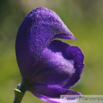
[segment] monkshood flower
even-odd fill
[[[21,84],[17,87],[19,89],[15,89],[15,98],[14,103],[20,103],[21,100],[26,90],[30,91],[31,92],[37,97],[44,101],[48,102],[49,103],[59,103],[60,101],[60,95],[80,95],[81,97],[81,93],[69,89],[78,82],[81,77],[84,65],[83,62],[84,57],[81,50],[77,47],[75,46],[71,46],[65,43],[60,40],[55,40],[55,38],[72,39],[77,39],[74,36],[60,18],[56,13],[51,10],[48,9],[43,7],[38,7],[40,8],[35,9],[28,14],[22,23],[18,31],[16,41],[16,53],[17,61],[20,71],[22,78]],[[20,97],[21,93],[23,95]]]

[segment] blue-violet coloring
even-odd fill
[[[76,91],[70,90],[70,88],[78,82],[81,77],[84,66],[83,62],[84,58],[84,55],[83,55],[81,50],[76,46],[71,46],[68,44],[60,40],[56,40],[56,38],[66,39],[71,40],[69,39],[73,39],[75,40],[76,38],[72,33],[67,27],[58,15],[53,11],[43,7],[40,7],[33,10],[27,15],[22,23],[19,28],[16,39],[16,53],[17,61],[22,78],[22,80],[25,80],[28,84],[27,90],[34,94],[35,96],[44,101],[50,103],[59,103],[60,101],[60,95],[79,95],[81,96],[82,94]]]

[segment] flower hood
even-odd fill
[[[18,31],[16,41],[16,55],[18,64],[22,78],[28,81],[29,85],[28,91],[29,90],[30,91],[36,96],[42,100],[51,103],[59,103],[60,97],[60,95],[73,95],[77,94],[78,95],[82,95],[78,92],[70,90],[70,86],[71,87],[77,83],[81,76],[83,69],[84,65],[83,62],[84,56],[79,48],[75,46],[71,46],[65,43],[60,40],[55,40],[55,38],[72,39],[77,39],[74,36],[60,18],[56,13],[51,10],[50,10],[46,8],[40,7],[36,9],[35,9],[28,14],[22,23]]]

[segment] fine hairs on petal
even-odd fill
[[[53,11],[43,7],[39,7],[31,11],[25,18],[19,28],[16,39],[16,46],[15,44],[16,52],[16,56],[19,69],[21,74],[22,80],[20,85],[17,90],[14,91],[18,94],[21,93],[22,95],[20,96],[15,94],[15,96],[14,103],[20,103],[26,91],[28,90],[40,99],[49,103],[58,103],[63,101],[60,97],[60,95],[79,95],[81,96],[82,94],[76,91],[70,90],[70,88],[74,85],[80,80],[83,70],[84,66],[83,62],[84,58],[84,56],[81,50],[76,46],[71,46],[60,40],[54,40],[57,38],[68,39],[68,40],[72,39],[76,40],[76,38],[73,34],[67,27],[58,15]],[[77,102],[75,101],[68,101],[71,103]]]

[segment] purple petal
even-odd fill
[[[79,93],[71,90],[67,90],[72,86],[75,85],[80,78],[83,70],[84,65],[83,62],[84,57],[81,51],[78,47],[74,46],[71,46],[63,42],[58,40],[53,40],[56,38],[72,39],[76,39],[74,36],[60,18],[56,13],[46,8],[44,8],[40,7],[32,11],[28,14],[19,28],[16,40],[16,52],[17,60],[21,74],[22,78],[27,80],[30,85],[29,89],[31,92],[42,100],[46,101],[50,103],[56,103],[60,102],[60,95],[82,95]]]
[[[76,39],[69,29],[67,27],[56,13],[51,10],[50,10],[46,8],[41,7],[36,9],[35,9],[30,12],[26,17],[22,23],[18,31],[16,41],[16,52],[17,60],[22,77],[26,79],[29,79],[32,74],[34,70],[34,66],[35,66],[41,61],[42,57],[41,55],[44,49],[52,42],[54,38],[59,38],[72,39]]]
[[[62,103],[63,99],[62,101],[62,98],[59,97],[62,95],[79,95],[79,97],[82,97],[81,93],[75,91],[69,90],[67,90],[59,86],[55,85],[49,85],[37,84],[33,84],[31,87],[31,92],[40,99],[46,102],[51,103]],[[74,103],[78,102],[76,101],[78,100],[74,100],[71,102],[70,103],[74,102],[72,103]]]
[[[82,71],[83,71],[84,64],[83,63],[83,59],[84,57],[81,51],[78,47],[74,46],[71,46],[61,41],[56,40],[52,42],[43,52],[42,56],[43,58],[41,62],[37,64],[39,65],[34,68],[35,70],[35,71],[31,77],[30,81],[32,82],[30,83],[37,83],[53,85],[59,85],[68,89],[69,88],[73,85],[77,83],[76,82],[80,79]]]

